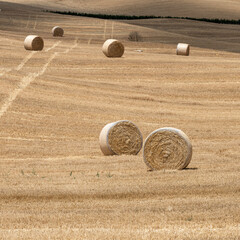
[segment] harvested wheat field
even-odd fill
[[[211,23],[169,19],[118,21],[105,20],[54,14],[43,12],[38,8],[14,3],[0,2],[0,46],[1,50],[0,65],[0,239],[182,239],[240,239],[240,161],[239,157],[240,135],[240,25],[223,25]],[[143,136],[143,141],[154,130],[165,127],[173,127],[182,130],[190,139],[193,149],[192,161],[185,170],[171,170],[149,171],[143,159],[143,149],[136,155],[122,155],[104,156],[99,146],[99,135],[105,124],[127,119],[137,125]],[[109,38],[117,39],[123,43],[125,51],[121,58],[107,58],[102,51],[102,44]],[[43,37],[44,45],[43,51],[25,51],[24,40],[28,35],[37,35]],[[191,44],[191,52],[189,56],[176,56],[176,47],[179,42]],[[142,37],[142,42],[128,42],[128,36],[131,31],[137,31]],[[51,31],[54,26],[61,26],[64,30],[64,37],[54,38]],[[55,2],[51,1],[48,6],[54,7]],[[233,1],[234,10],[239,1]]]

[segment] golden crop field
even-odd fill
[[[228,25],[182,20],[166,19],[117,21],[61,15],[43,12],[29,1],[14,1],[18,3],[0,2],[0,44],[1,48],[0,67],[0,239],[182,239],[240,239],[240,165],[239,161],[240,131],[240,25]],[[183,130],[191,140],[193,147],[193,158],[187,169],[180,171],[149,171],[143,160],[142,151],[136,156],[104,156],[99,147],[98,136],[105,124],[126,118],[136,124],[142,132],[144,141],[152,131],[162,127],[174,127]],[[102,52],[102,45],[107,38],[120,39],[126,48],[122,58],[106,58]],[[26,51],[23,46],[24,38],[31,33],[43,37],[45,45],[43,51],[37,52]],[[189,57],[175,55],[177,42],[188,42],[191,46],[191,52]],[[218,9],[226,2],[232,6],[232,12],[227,8],[226,15],[234,19],[239,11],[239,1],[221,0]],[[68,7],[72,1],[48,1],[35,2],[45,8],[57,6],[62,2]],[[64,29],[65,35],[61,38],[52,38],[51,29],[58,25]],[[130,31],[136,31],[143,37],[141,42],[127,41]],[[95,1],[78,1],[79,9],[90,9]],[[215,16],[212,9],[196,14],[192,16]],[[166,1],[154,1],[159,4],[163,2],[168,5]],[[104,0],[102,6],[111,2]],[[110,11],[114,8],[114,4],[109,7]],[[18,4],[24,2],[30,5]]]

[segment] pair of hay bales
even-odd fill
[[[122,56],[124,53],[124,45],[119,41],[115,39],[109,39],[105,41],[102,48],[103,53],[108,57],[122,57]],[[176,54],[178,55],[189,56],[190,52],[190,45],[185,43],[180,43],[177,45]]]
[[[186,134],[180,130],[175,128],[160,128],[151,133],[147,138],[144,143],[143,151],[143,155],[144,161],[149,168],[153,170],[168,169],[183,169],[187,167],[191,160],[192,152],[192,146],[190,141]],[[127,120],[123,120],[107,124],[100,133],[99,139],[100,147],[104,155],[122,155],[120,154],[136,155],[141,149],[143,144],[143,140],[141,132],[135,124]]]
[[[30,35],[26,37],[24,41],[24,47],[26,50],[37,51],[41,51],[44,47],[44,41],[42,37],[35,35]],[[52,33],[54,37],[62,37],[64,33],[64,31],[61,27],[57,26],[52,29]]]

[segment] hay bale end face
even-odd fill
[[[189,56],[190,52],[190,45],[188,44],[183,43],[179,43],[177,46],[176,53],[178,55]]]
[[[117,40],[113,39],[109,39],[105,41],[102,48],[103,53],[108,57],[122,57],[122,56],[124,53],[124,45],[120,42]]]
[[[190,141],[186,134],[180,130],[175,128],[161,128],[156,130],[149,135],[145,141],[143,151],[143,155],[144,161],[149,168],[153,170],[170,169],[179,169],[177,170],[183,169],[187,167],[191,160],[192,154],[192,146]]]
[[[64,33],[64,31],[61,27],[57,26],[56,26],[52,29],[52,33],[54,37],[63,37]]]
[[[136,125],[129,121],[125,120],[120,120],[122,121],[119,121],[107,124],[102,130],[100,134],[99,139],[100,147],[104,155],[120,155],[124,154],[129,155],[135,155],[141,150],[143,141],[142,139],[142,135],[140,131]]]
[[[44,42],[42,38],[36,35],[30,35],[26,37],[24,42],[24,46],[26,50],[39,51],[41,51],[42,50],[44,46]]]

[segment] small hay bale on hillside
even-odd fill
[[[52,33],[54,37],[63,37],[64,33],[64,31],[61,27],[57,26],[55,26],[54,28],[53,26]]]
[[[176,53],[178,55],[189,56],[190,52],[190,45],[188,44],[183,43],[179,43],[177,46]]]
[[[187,167],[191,160],[192,154],[192,146],[190,141],[186,134],[180,130],[175,128],[161,128],[156,130],[149,135],[145,141],[143,151],[143,155],[144,161],[149,168],[153,170],[170,169],[183,169]]]
[[[121,120],[119,121],[107,124],[102,130],[100,134],[99,139],[100,147],[104,155],[120,155],[124,154],[129,155],[135,155],[141,150],[143,141],[142,139],[142,135],[140,131],[136,125],[131,122],[127,120]]]
[[[30,35],[26,37],[24,41],[24,46],[26,50],[39,51],[41,51],[42,50],[44,46],[44,42],[42,38],[36,35]]]
[[[124,53],[124,45],[120,42],[117,40],[113,39],[109,39],[105,41],[102,48],[103,53],[108,57],[121,57]]]

